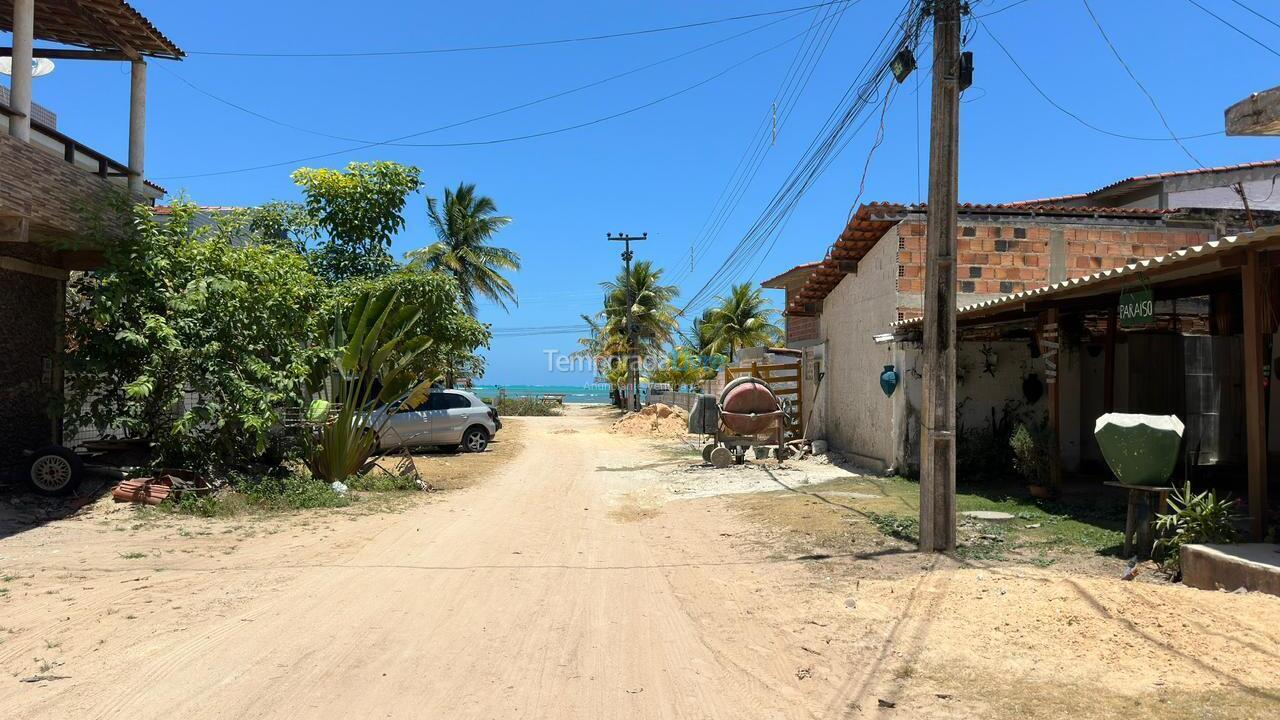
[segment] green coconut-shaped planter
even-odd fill
[[[1157,486],[1166,484],[1177,463],[1185,425],[1175,416],[1116,413],[1107,413],[1097,419],[1094,433],[1104,458],[1116,478],[1124,484]]]

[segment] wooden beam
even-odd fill
[[[127,61],[132,59],[123,52],[115,51],[70,49],[35,48],[32,53],[34,58],[43,58],[65,60]],[[14,50],[10,47],[0,47],[0,57],[11,57]]]
[[[1042,354],[1045,358],[1048,401],[1048,417],[1050,434],[1050,486],[1056,490],[1061,487],[1062,477],[1062,463],[1060,421],[1060,355],[1059,351],[1060,343],[1059,315],[1057,308],[1049,308],[1042,316],[1043,322],[1040,329],[1040,345]]]
[[[1117,323],[1117,307],[1113,303],[1108,315],[1104,347],[1104,363],[1103,410],[1104,414],[1113,412],[1115,408],[1115,358]]]
[[[12,257],[0,256],[0,269],[48,278],[55,280],[64,281],[68,279],[69,273],[64,269],[43,265]]]
[[[63,0],[64,4],[82,18],[91,23],[108,39],[115,44],[128,60],[139,61],[143,59],[143,55],[135,49],[118,34],[114,31],[109,23],[105,22],[91,10],[85,7],[77,0]]]
[[[1254,541],[1261,541],[1264,535],[1268,508],[1267,491],[1267,439],[1263,384],[1264,350],[1262,330],[1263,318],[1261,263],[1257,252],[1251,252],[1241,274],[1244,322],[1243,357],[1245,388],[1248,495],[1251,518],[1251,536]]]
[[[1225,112],[1226,135],[1231,136],[1246,135],[1250,136],[1271,135],[1280,135],[1280,87],[1254,94],[1230,107]]]

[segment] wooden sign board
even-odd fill
[[[1154,321],[1154,306],[1153,293],[1150,288],[1137,289],[1121,293],[1117,309],[1117,319],[1120,326],[1126,328],[1132,328],[1150,326]]]

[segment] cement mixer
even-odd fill
[[[704,446],[702,454],[704,460],[718,467],[726,467],[732,463],[743,464],[748,447],[774,446],[774,455],[781,463],[787,456],[784,433],[787,424],[783,405],[768,383],[758,378],[748,376],[738,378],[728,383],[716,398],[705,394],[700,398],[690,416],[690,432],[714,435],[714,440]]]

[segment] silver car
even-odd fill
[[[379,447],[385,450],[404,447],[443,446],[448,447],[459,446],[465,452],[484,452],[492,438],[501,427],[497,412],[470,392],[448,389],[434,389],[421,404],[413,408],[405,408],[391,415],[379,433]],[[385,413],[389,408],[382,408],[378,413]]]

